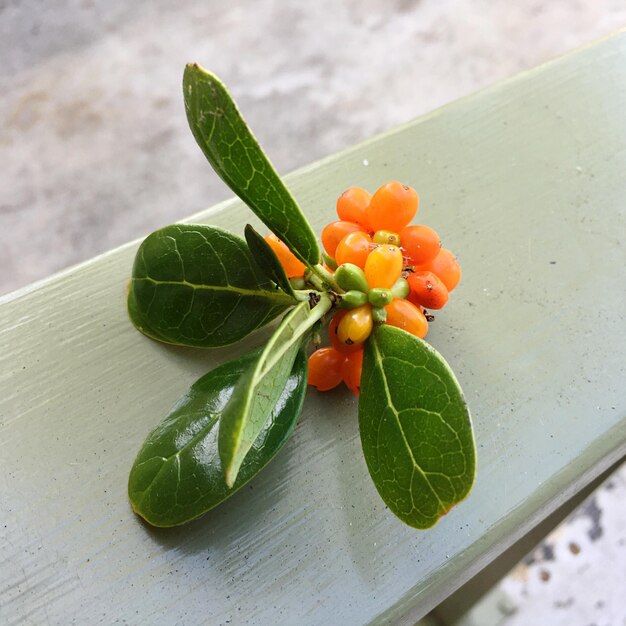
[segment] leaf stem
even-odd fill
[[[320,295],[320,291],[316,289],[303,289],[299,290],[294,290],[295,297],[297,301],[305,301],[309,302],[311,294]]]
[[[320,277],[314,274],[311,268],[306,270],[304,276],[306,282],[313,286],[316,290],[321,292],[325,290],[323,286],[323,282]]]
[[[322,265],[318,264],[314,266],[309,266],[308,276],[306,278],[311,284],[323,291],[327,291],[331,289],[337,293],[343,293],[343,291],[336,282],[332,273],[326,270]]]

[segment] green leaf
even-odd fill
[[[359,406],[359,427],[363,450],[368,469],[379,494],[395,515],[412,527],[423,529],[431,527],[456,504],[465,498],[470,490],[475,478],[475,447],[470,416],[458,382],[445,360],[427,343],[400,329],[383,325],[376,328],[365,347]]]
[[[246,224],[244,232],[245,236],[250,252],[258,267],[267,278],[275,282],[281,289],[287,293],[295,296],[292,286],[283,267],[272,249],[261,235],[249,224]]]
[[[197,142],[217,174],[292,251],[305,263],[312,266],[320,262],[320,251],[315,234],[296,202],[282,181],[245,122],[229,92],[219,78],[196,64],[188,64],[185,69],[183,81],[184,100],[189,125]]]
[[[302,302],[286,316],[258,358],[242,376],[234,391],[231,399],[225,408],[220,424],[218,446],[228,485],[233,486],[248,452],[264,427],[269,416],[271,407],[275,406],[291,370],[294,359],[311,328],[331,308],[331,302],[327,294],[322,294],[319,303],[311,310],[308,302]]]
[[[223,410],[232,394],[236,382],[259,355],[257,350],[216,368],[198,380],[146,440],[136,459],[129,476],[128,491],[133,510],[154,526],[165,527],[183,524],[201,515],[226,499],[258,473],[276,454],[284,444],[293,430],[300,414],[306,390],[307,372],[307,358],[301,350],[297,355],[290,373],[277,401],[270,411],[268,418],[241,467],[232,490],[226,486],[224,473],[219,457],[217,443],[218,424]]]
[[[244,241],[228,232],[210,226],[181,224],[166,227],[149,235],[140,246],[135,259],[128,297],[128,311],[133,324],[143,333],[155,339],[169,343],[200,347],[215,347],[235,342],[268,322],[296,302],[292,296],[279,290],[259,273]]]

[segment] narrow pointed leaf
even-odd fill
[[[215,171],[224,181],[281,240],[285,242],[298,258],[308,265],[316,265],[320,259],[320,250],[314,233],[295,200],[280,178],[241,115],[231,95],[219,78],[196,64],[188,64],[185,70],[183,81],[184,99],[188,121],[194,137]]]
[[[133,324],[143,333],[155,339],[169,343],[201,347],[215,347],[235,342],[270,321],[295,302],[292,296],[282,291],[260,274],[244,241],[228,232],[210,226],[179,224],[166,227],[149,235],[140,246],[135,259],[128,297],[128,311]]]
[[[311,310],[307,302],[302,302],[286,316],[258,358],[241,377],[223,414],[219,429],[219,452],[225,471],[227,484],[231,486],[235,483],[242,464],[258,435],[264,428],[272,407],[275,406],[291,370],[293,362],[302,344],[307,338],[311,328],[330,308],[331,304],[328,296],[322,294],[322,300]]]
[[[365,348],[359,407],[359,427],[363,450],[368,469],[379,494],[395,515],[410,526],[423,529],[433,526],[449,509],[467,496],[475,478],[475,447],[470,416],[458,382],[445,360],[427,343],[400,329],[384,325],[376,328]]]
[[[233,389],[242,374],[259,355],[257,350],[216,368],[198,380],[172,409],[162,422],[147,438],[140,451],[130,472],[128,488],[130,501],[135,512],[155,526],[165,527],[179,525],[194,519],[225,500],[257,474],[280,450],[292,432],[300,414],[306,390],[307,360],[303,351],[297,355],[286,383],[264,426],[243,463],[232,490],[226,486],[224,472],[218,455],[217,438],[219,422],[224,407],[232,395]]]
[[[272,249],[265,240],[251,225],[247,224],[244,231],[249,250],[259,269],[268,279],[274,281],[284,292],[294,295],[293,289],[285,271],[283,267]]]

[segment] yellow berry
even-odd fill
[[[374,249],[367,258],[364,269],[369,288],[378,287],[390,289],[400,277],[403,266],[403,258],[402,253],[399,247],[391,245],[383,245]]]
[[[348,310],[339,323],[337,327],[337,337],[340,342],[347,346],[361,346],[371,333],[373,326],[371,305],[367,304],[351,310]]]
[[[388,230],[379,230],[374,233],[372,240],[373,242],[379,244],[388,244],[397,246],[401,246],[401,241],[400,236],[398,233]]]

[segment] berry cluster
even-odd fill
[[[321,391],[332,389],[343,381],[355,394],[359,393],[364,343],[371,333],[375,323],[384,323],[401,328],[421,338],[426,336],[428,329],[427,309],[440,309],[447,303],[449,294],[461,280],[461,269],[453,254],[441,246],[441,240],[433,229],[423,225],[408,225],[418,212],[419,198],[413,188],[394,181],[383,185],[372,196],[364,189],[353,187],[345,191],[337,201],[337,214],[340,219],[329,224],[323,230],[321,235],[327,271],[334,272],[334,280],[343,292],[337,294],[337,309],[330,322],[328,331],[331,345],[317,350],[309,357],[309,383]],[[287,246],[272,234],[265,239],[273,249],[290,278],[302,277],[306,268],[291,252]]]

